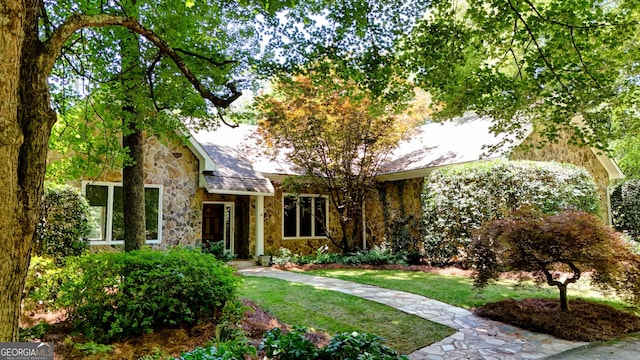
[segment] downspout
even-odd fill
[[[362,236],[363,236],[362,250],[366,250],[367,245],[366,226],[366,201],[363,200],[362,211],[362,224],[363,232]]]
[[[254,258],[257,259],[259,255],[264,255],[264,195],[256,195],[256,212],[255,216],[256,220],[255,228],[256,244]]]

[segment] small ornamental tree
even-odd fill
[[[328,201],[338,214],[341,234],[334,234],[328,228],[325,234],[336,246],[346,253],[354,251],[361,242],[362,231],[361,225],[364,198],[375,186],[375,177],[387,157],[400,141],[407,138],[413,129],[423,118],[423,109],[415,102],[404,115],[394,113],[393,108],[354,82],[331,77],[321,72],[311,72],[305,76],[298,76],[287,82],[283,81],[275,85],[273,94],[259,98],[257,107],[260,112],[259,124],[262,139],[276,154],[280,152],[299,168],[302,175],[288,178],[286,183],[289,188],[301,193],[307,185],[328,194]]]
[[[471,260],[475,269],[475,286],[481,288],[499,277],[501,273],[510,271],[531,273],[538,282],[558,287],[562,311],[570,311],[567,296],[567,286],[579,280],[583,271],[592,271],[591,284],[602,291],[613,290],[636,301],[640,292],[636,283],[638,258],[616,232],[604,224],[597,216],[580,211],[566,211],[556,215],[546,215],[530,210],[525,210],[509,218],[490,221],[477,230],[470,246]]]

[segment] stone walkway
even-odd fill
[[[411,360],[467,359],[472,360],[519,359],[539,359],[554,355],[570,349],[586,345],[586,343],[565,341],[547,335],[529,332],[512,326],[478,317],[466,310],[418,295],[335,279],[283,271],[261,267],[253,267],[239,270],[241,275],[271,277],[294,282],[307,284],[318,288],[336,291],[360,297],[396,308],[400,310],[456,329],[456,333],[433,344],[409,354]]]

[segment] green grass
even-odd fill
[[[514,280],[502,280],[481,290],[473,290],[473,281],[470,277],[436,274],[432,273],[394,270],[338,269],[326,269],[305,272],[310,274],[341,279],[396,290],[417,294],[456,306],[468,309],[492,302],[508,299],[543,298],[559,298],[557,288],[544,285],[539,288],[532,283],[527,283],[520,285]],[[601,294],[591,290],[587,283],[582,280],[576,284],[569,285],[569,297],[574,298],[578,297],[592,301],[603,303],[624,310],[629,310],[628,305],[616,298],[611,296],[605,297]]]
[[[241,290],[240,296],[251,300],[287,324],[307,327],[324,331],[333,336],[337,333],[354,331],[370,333],[386,338],[388,345],[403,354],[407,354],[428,345],[454,333],[453,329],[415,316],[404,313],[391,307],[339,292],[317,289],[308,285],[299,284],[276,279],[260,277],[244,277],[244,285]]]

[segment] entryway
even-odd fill
[[[216,242],[220,241],[224,241],[225,249],[230,251],[235,254],[235,239],[234,239],[235,225],[234,202],[208,202],[203,204],[202,237],[203,247],[207,247]]]

